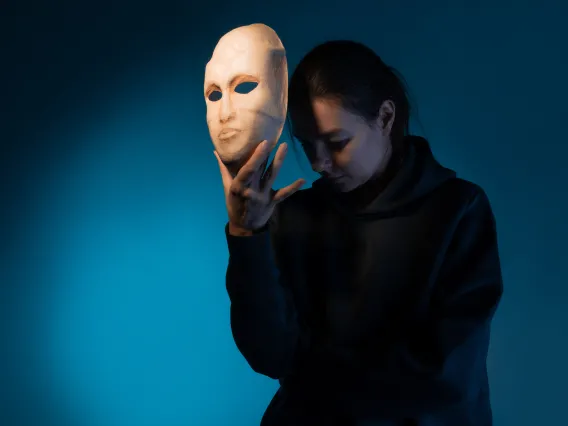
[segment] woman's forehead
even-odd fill
[[[323,102],[314,101],[310,108],[305,108],[303,111],[295,113],[292,110],[290,113],[292,120],[294,134],[307,138],[312,139],[316,137],[329,137],[345,133],[347,129],[357,124],[359,120],[355,115],[335,104]]]

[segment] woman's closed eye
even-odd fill
[[[325,143],[325,147],[331,152],[338,152],[345,148],[345,147],[353,138],[345,138],[338,140],[327,140]],[[315,148],[314,143],[310,142],[306,140],[297,138],[304,150],[311,153],[315,153]]]
[[[335,152],[340,151],[351,141],[351,138],[344,138],[346,139],[336,140],[332,140],[328,141],[328,146],[330,150]]]

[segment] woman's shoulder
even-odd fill
[[[439,189],[440,202],[444,205],[449,207],[453,205],[457,214],[461,216],[468,211],[476,210],[480,213],[492,215],[492,205],[488,195],[484,188],[479,184],[463,178],[455,177],[444,184]]]
[[[466,200],[474,198],[479,195],[485,194],[484,189],[478,184],[472,181],[460,177],[456,177],[449,180],[442,185],[441,188],[444,192],[444,196],[454,197],[458,197]]]

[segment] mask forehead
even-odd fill
[[[228,34],[220,40],[209,62],[206,67],[205,78],[205,87],[214,84],[221,87],[225,87],[230,84],[232,80],[240,75],[249,75],[259,79],[265,79],[269,77],[268,71],[270,59],[271,51],[267,45],[252,32],[242,31],[236,31]]]

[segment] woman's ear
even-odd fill
[[[395,105],[391,100],[387,100],[383,102],[380,108],[378,117],[377,118],[377,123],[379,127],[385,136],[390,136],[390,135],[395,118]]]

